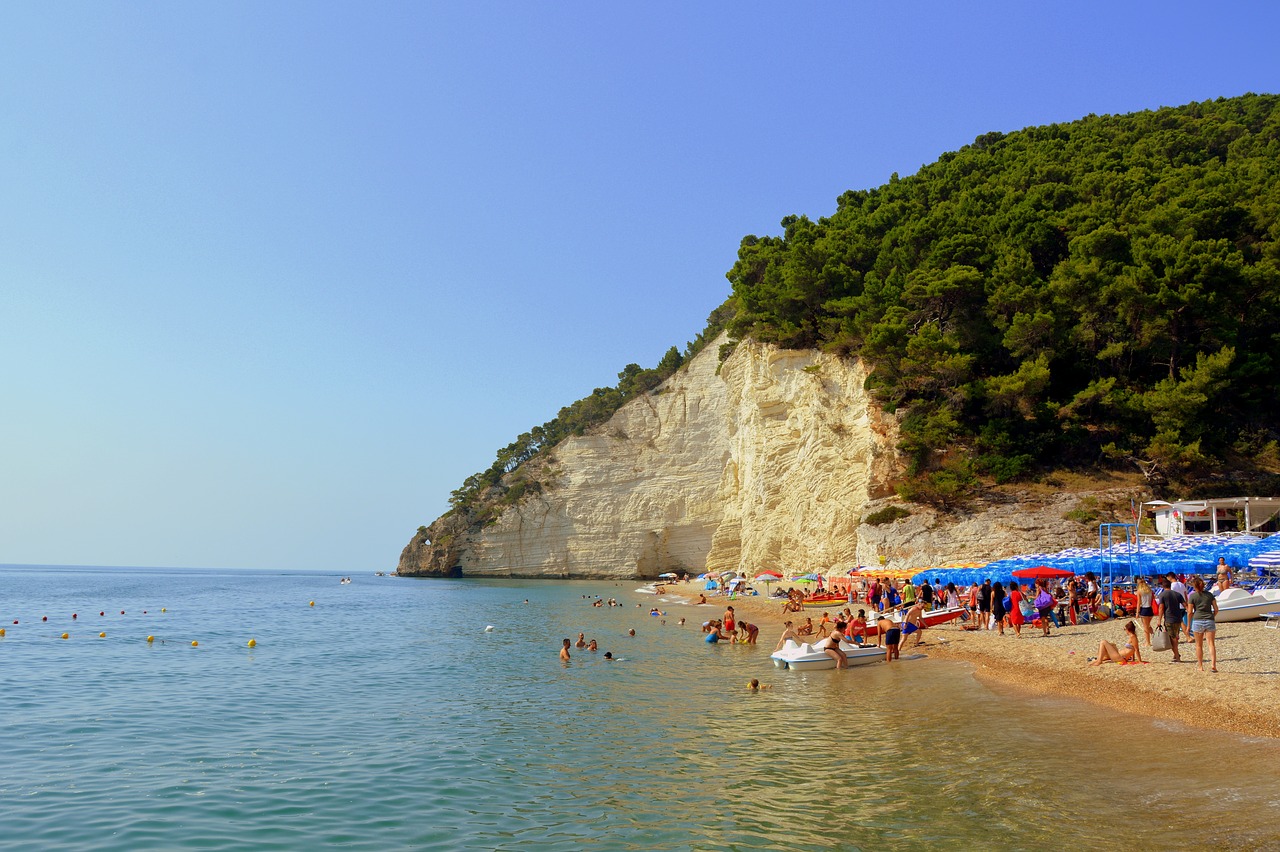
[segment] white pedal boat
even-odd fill
[[[807,643],[798,644],[792,639],[788,639],[782,648],[771,655],[774,665],[779,669],[814,670],[836,668],[836,660],[825,652],[825,639],[813,644]],[[841,642],[840,647],[847,657],[849,666],[861,665],[885,659],[886,648],[870,645],[857,645]]]
[[[1242,588],[1232,587],[1217,595],[1218,611],[1215,621],[1221,623],[1244,621],[1259,618],[1266,613],[1280,610],[1280,599],[1260,593],[1251,593]]]

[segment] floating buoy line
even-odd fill
[[[199,647],[199,639],[181,639],[158,637],[152,633],[145,637],[145,642],[149,647],[157,643],[162,645],[172,642],[186,644],[193,648]],[[256,648],[258,644],[256,638],[250,637],[246,643],[246,647],[250,649]],[[62,640],[72,640],[72,634],[68,631],[64,631],[57,637]],[[46,624],[50,621],[48,615],[42,615],[40,624]],[[6,628],[0,627],[0,639],[5,638],[7,634]],[[98,631],[97,638],[107,639],[106,631]],[[73,622],[78,622],[78,613],[73,612],[70,617]],[[12,621],[12,625],[17,626],[21,624],[21,619],[15,617]],[[314,608],[316,604],[315,600],[308,600],[308,607]],[[106,609],[98,611],[100,617],[106,617]],[[168,613],[167,607],[161,607],[160,613]],[[124,617],[128,611],[120,609],[119,614]],[[142,615],[148,615],[150,610],[143,610]]]

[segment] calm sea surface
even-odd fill
[[[438,849],[442,850],[879,849],[906,842],[931,848],[1043,848],[1098,844],[1133,849],[1280,847],[1280,746],[1275,741],[1196,731],[1059,700],[1026,698],[983,687],[963,665],[926,660],[811,673],[775,671],[768,658],[772,636],[757,647],[705,645],[697,627],[710,611],[666,599],[667,623],[646,615],[655,598],[633,593],[636,584],[410,580],[360,575],[340,586],[338,575],[228,571],[0,567],[0,794],[0,849]],[[600,640],[599,655],[577,650],[567,667],[556,658],[560,641],[581,631]],[[583,595],[621,599],[623,608],[591,608]],[[773,687],[756,695],[744,689],[751,676]]]

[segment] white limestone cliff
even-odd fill
[[[1079,526],[1062,521],[1063,509],[1049,500],[1039,514],[1024,505],[995,527],[973,518],[950,518],[914,505],[907,520],[877,528],[860,523],[869,510],[893,502],[891,484],[900,473],[896,451],[896,419],[878,410],[864,389],[866,375],[861,363],[813,351],[787,351],[744,341],[718,369],[717,345],[710,345],[653,393],[632,400],[591,434],[566,440],[547,457],[533,461],[525,474],[546,483],[543,490],[508,508],[490,526],[470,531],[444,517],[413,539],[402,554],[398,574],[535,577],[653,577],[665,571],[796,569],[829,571],[859,564],[903,567],[958,559],[997,558],[1046,540],[1079,543]],[[967,534],[953,537],[949,531],[958,524]]]

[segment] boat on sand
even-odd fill
[[[1262,617],[1266,613],[1276,611],[1280,603],[1277,599],[1260,593],[1252,593],[1240,587],[1231,587],[1217,594],[1218,612],[1215,620],[1220,623],[1244,621]]]

